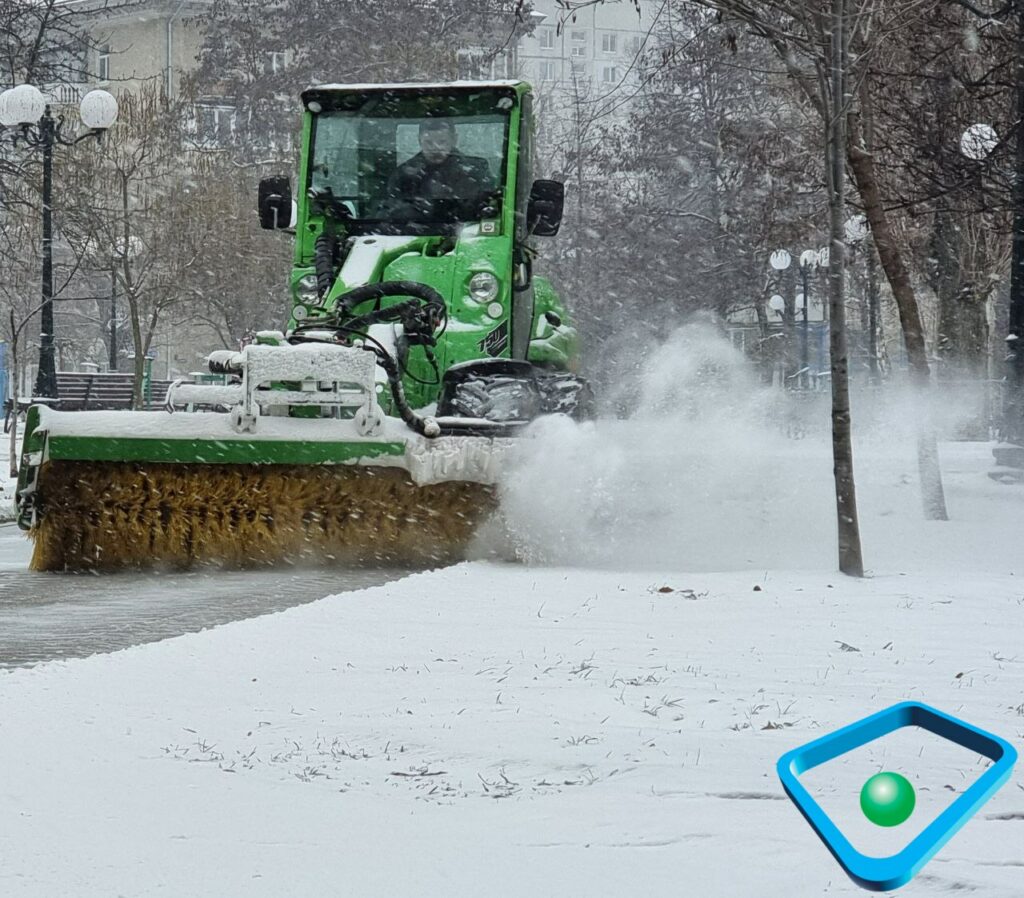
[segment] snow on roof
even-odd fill
[[[317,84],[309,86],[304,93],[314,91],[375,91],[420,89],[421,90],[513,88],[525,84],[520,80],[505,80],[483,81],[461,80],[445,82],[366,83],[350,84],[333,83]]]

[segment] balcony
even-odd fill
[[[49,97],[53,105],[57,107],[72,106],[76,108],[84,95],[93,89],[94,85],[83,83],[62,83],[47,85],[42,88],[44,94]]]

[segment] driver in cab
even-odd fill
[[[465,155],[458,151],[456,130],[453,122],[446,117],[424,120],[419,127],[420,152],[398,166],[388,181],[385,196],[388,205],[406,205],[426,215],[442,204],[434,202],[440,200],[460,212],[470,212],[469,218],[476,214],[475,206],[494,190],[489,165],[485,159]]]

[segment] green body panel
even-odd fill
[[[534,324],[527,356],[528,360],[542,366],[560,369],[576,370],[578,363],[578,337],[576,329],[567,324],[568,318],[565,307],[548,280],[536,276],[534,280]],[[545,317],[548,312],[554,313],[562,322],[561,326],[556,327]]]
[[[29,469],[34,466],[28,461],[31,454],[45,453],[47,460],[60,461],[85,460],[164,463],[271,464],[341,464],[378,457],[402,457],[408,449],[403,441],[343,441],[255,440],[242,437],[227,439],[195,439],[111,437],[52,435],[40,429],[39,407],[34,406],[29,409],[23,446],[24,463],[19,481],[19,490],[26,485]]]
[[[22,451],[23,455],[42,451],[45,443],[45,437],[39,430],[40,408],[36,406],[31,406],[26,414],[25,431],[22,444]],[[19,488],[22,478],[19,474]],[[20,467],[24,471],[25,465]]]
[[[158,463],[252,464],[340,464],[364,458],[405,455],[406,445],[400,442],[347,442],[331,443],[296,441],[214,440],[209,441],[160,439],[105,438],[60,436],[47,439],[50,460],[132,461]]]

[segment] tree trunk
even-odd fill
[[[931,253],[936,262],[930,272],[932,285],[939,299],[939,325],[937,354],[941,364],[935,375],[936,383],[947,385],[969,400],[974,408],[973,414],[961,422],[953,438],[958,439],[983,440],[988,438],[989,420],[984,410],[987,403],[987,378],[989,331],[987,317],[988,294],[984,287],[986,268],[982,241],[972,247],[959,228],[944,201],[940,201],[935,217]]]
[[[773,382],[775,364],[774,355],[769,337],[769,326],[764,291],[759,296],[755,297],[754,306],[758,324],[759,337],[756,358],[761,377],[763,383],[770,386]]]
[[[132,384],[132,409],[143,409],[142,396],[142,385],[144,376],[146,348],[142,330],[139,299],[131,289],[126,289],[124,297],[128,306],[134,356],[132,364],[133,379]],[[125,284],[131,284],[127,259],[124,263]]]
[[[828,274],[829,288],[833,452],[840,572],[855,577],[863,577],[863,563],[855,489],[849,393],[847,339],[845,321],[845,241],[844,237],[845,133],[845,83],[847,0],[832,0],[832,69],[831,114],[826,124],[826,169],[828,174],[831,244]]]
[[[143,408],[142,390],[145,368],[145,358],[146,352],[135,301],[132,301],[132,313],[131,318],[134,349],[132,393],[132,407],[137,410]]]
[[[979,275],[984,280],[987,266],[983,263],[971,265],[971,254],[948,209],[942,205],[936,212],[931,251],[936,261],[930,282],[939,300],[939,339],[937,353],[942,362],[942,370],[937,373],[937,380],[964,378],[979,379],[985,376],[988,344],[987,307],[988,292],[978,284]]]
[[[11,398],[12,406],[10,419],[11,423],[9,447],[9,476],[16,479],[19,474],[18,443],[18,406],[19,394],[18,331],[14,325],[14,314],[12,310],[11,315],[11,325],[12,339],[10,344],[11,378]]]
[[[876,175],[873,155],[865,150],[861,117],[854,111],[848,117],[847,153],[856,185],[864,207],[880,262],[896,301],[916,400],[921,405],[918,439],[918,463],[924,513],[927,520],[948,520],[936,440],[928,406],[930,377],[925,338],[914,288],[900,248],[883,204],[880,187]],[[868,102],[862,93],[862,105]]]
[[[780,354],[782,366],[782,386],[787,389],[796,388],[798,380],[793,376],[800,366],[796,360],[796,317],[797,313],[795,287],[788,284],[784,277],[781,292],[784,300],[783,319],[783,334],[782,345]],[[790,273],[788,268],[786,274]]]
[[[123,247],[119,261],[123,279],[122,286],[129,309],[134,355],[132,393],[132,409],[143,409],[142,390],[146,350],[144,344],[140,317],[139,284],[133,276],[130,255],[133,240],[130,195],[130,177],[125,173],[120,174],[121,193],[121,236]]]

